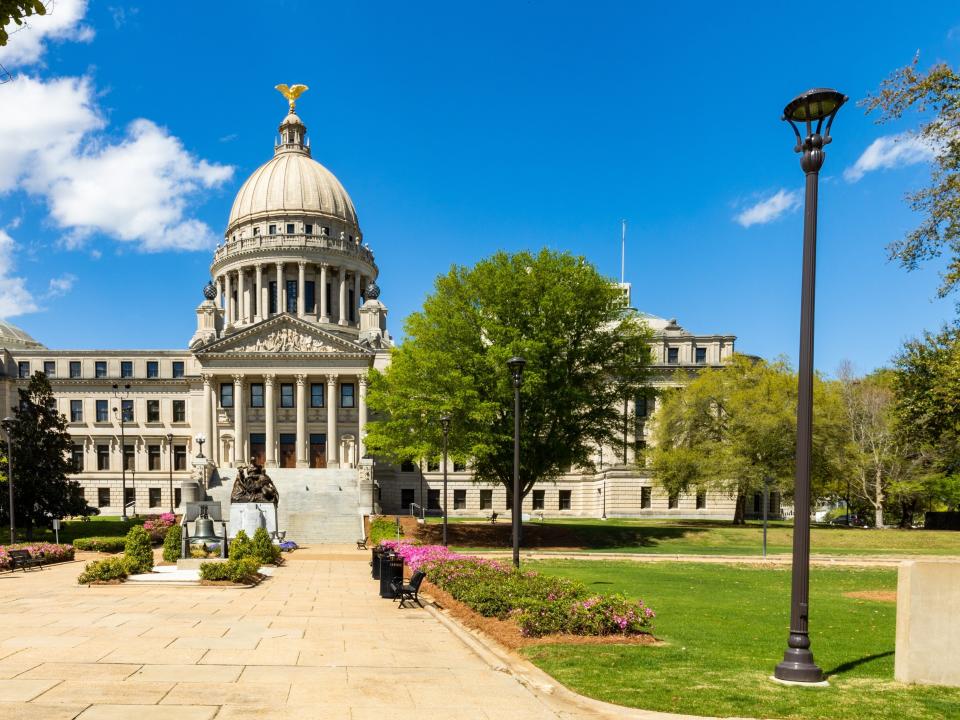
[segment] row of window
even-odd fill
[[[83,378],[81,361],[68,361],[68,378],[73,379]],[[94,361],[94,378],[108,378],[108,365],[106,360]],[[120,378],[134,378],[134,361],[120,361]],[[171,378],[183,378],[185,374],[185,361],[171,361]],[[159,361],[146,361],[146,378],[160,378],[160,373]],[[48,378],[57,378],[56,361],[48,360],[42,362],[42,370]],[[31,374],[31,361],[18,361],[18,374],[20,378],[29,378]]]
[[[248,391],[249,408],[265,408],[265,403],[264,383],[250,383]],[[295,385],[291,383],[279,383],[279,408],[295,408]],[[325,383],[311,383],[309,387],[309,406],[313,408],[325,408]],[[340,383],[340,408],[355,408],[355,383]],[[219,390],[220,408],[231,408],[235,406],[234,383],[221,383]]]
[[[101,471],[111,471],[111,449],[109,444],[99,444],[95,446],[96,460],[96,470]],[[147,470],[158,471],[162,469],[161,461],[162,449],[161,445],[147,445]],[[173,470],[182,471],[187,470],[187,449],[185,445],[173,445],[172,452]],[[76,473],[84,472],[86,468],[84,449],[82,445],[73,445],[71,451],[72,462]],[[122,467],[129,471],[135,470],[135,445],[124,445]]]
[[[113,411],[118,420],[122,418],[122,422],[136,422],[133,399],[122,399],[119,408],[115,406]],[[146,404],[146,423],[161,422],[160,399],[147,399]],[[102,423],[110,421],[110,408],[108,399],[96,399],[95,404],[95,422]],[[79,423],[84,422],[83,399],[70,399],[69,421],[73,423]],[[172,422],[177,423],[186,422],[186,400],[172,400],[171,414]]]
[[[454,489],[453,494],[453,510],[465,510],[467,506],[467,489]],[[493,510],[493,489],[488,489],[479,489],[480,510]],[[558,490],[557,510],[571,510],[572,490]],[[531,504],[533,510],[545,510],[545,490],[535,490],[531,491]],[[401,505],[403,510],[409,510],[410,506],[415,503],[415,488],[402,488],[401,493]],[[440,489],[428,489],[428,510],[440,510]],[[641,487],[641,509],[648,509],[652,507],[652,487]],[[696,493],[696,509],[706,509],[706,493],[702,491]],[[671,494],[668,498],[668,508],[676,510],[679,506],[679,494]],[[506,501],[506,509],[511,510],[511,498],[508,494]]]
[[[694,350],[694,364],[707,364],[707,348],[703,347],[696,347]],[[679,364],[679,348],[675,347],[667,347],[667,364]]]
[[[290,235],[297,234],[297,223],[271,223],[267,225],[267,235],[273,236],[282,233],[281,228],[285,228],[285,234]],[[316,226],[311,223],[303,223],[303,234],[308,235],[314,235],[316,230],[316,234],[323,236],[330,236],[330,226]],[[261,234],[259,226],[253,226],[253,236],[257,238]],[[348,236],[350,242],[356,242],[353,235]],[[236,241],[237,237],[234,235],[231,241]],[[343,234],[341,234],[341,239],[343,238]]]
[[[103,508],[112,506],[111,488],[107,487],[97,487],[97,506]],[[161,507],[162,489],[158,487],[148,488],[148,507],[153,508]],[[135,488],[131,487],[126,487],[124,495],[124,504],[128,506],[135,503]],[[181,494],[181,488],[174,488],[174,507],[180,506]]]
[[[414,461],[409,459],[401,462],[400,470],[403,472],[413,472],[417,470],[417,466]],[[427,460],[427,472],[437,472],[441,469],[439,460]],[[466,463],[455,460],[453,462],[453,472],[462,472],[466,470]]]

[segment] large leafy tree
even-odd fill
[[[725,492],[736,499],[734,524],[743,524],[746,498],[766,483],[788,495],[792,493],[795,460],[797,383],[796,376],[783,361],[767,362],[736,354],[725,367],[706,369],[684,386],[665,392],[662,404],[654,419],[654,445],[649,455],[658,481],[671,493],[699,489]],[[813,472],[812,481],[817,495],[834,474],[839,457],[841,431],[839,405],[835,390],[817,378],[814,388],[815,415]]]
[[[80,484],[66,476],[75,470],[68,454],[72,445],[65,417],[56,411],[54,397],[48,380],[43,373],[37,372],[31,378],[27,387],[18,389],[19,405],[13,409],[12,421],[6,428],[12,442],[15,497],[15,516],[18,527],[26,527],[27,537],[32,539],[34,528],[46,524],[50,519],[83,513],[87,508]],[[0,490],[0,497],[8,497],[6,472]],[[8,509],[4,507],[4,517],[9,518]]]
[[[46,15],[46,8],[41,0],[0,0],[0,46],[6,45],[9,37],[9,33],[6,27],[11,24],[22,26],[24,18],[30,17],[34,14],[41,15]]]
[[[521,391],[521,492],[524,497],[535,483],[554,479],[573,467],[591,468],[595,446],[622,438],[624,424],[623,399],[636,396],[643,388],[649,366],[649,330],[636,314],[624,307],[620,290],[583,258],[542,249],[539,253],[498,253],[470,268],[456,266],[438,279],[421,312],[411,314],[405,325],[406,340],[394,351],[387,371],[372,374],[368,402],[376,414],[368,427],[367,445],[372,453],[396,460],[438,456],[443,445],[439,417],[446,413],[452,418],[449,442],[451,457],[472,461],[475,482],[503,484],[512,495],[513,459],[513,387],[505,361],[517,354],[527,359]]]

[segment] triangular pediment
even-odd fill
[[[215,341],[196,351],[201,355],[230,353],[255,354],[328,354],[369,355],[371,351],[357,343],[334,334],[289,314],[282,314],[243,329],[224,338]]]

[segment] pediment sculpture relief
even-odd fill
[[[245,352],[324,352],[331,353],[339,351],[315,337],[301,333],[292,328],[281,328],[265,336],[250,339],[246,344],[238,345],[235,350]]]

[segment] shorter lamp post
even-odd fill
[[[194,438],[199,447],[198,454],[196,457],[197,460],[202,460],[202,480],[205,493],[206,491],[206,459],[203,453],[203,446],[206,441],[206,436],[202,433],[198,433]]]
[[[450,416],[446,414],[440,418],[443,434],[443,521],[442,544],[447,547],[448,541],[448,491],[447,493],[448,481],[447,459],[448,451],[448,436],[450,424]]]
[[[15,525],[14,496],[14,484],[13,461],[11,429],[14,419],[8,416],[2,422],[7,438],[8,464],[7,471],[8,479],[9,523],[10,541],[11,545],[15,543],[15,536],[16,532]]]
[[[174,515],[175,509],[174,501],[173,482],[173,433],[167,433],[166,437],[168,444],[169,459],[168,463],[169,477],[169,491],[170,513]]]
[[[519,470],[520,462],[520,390],[523,380],[523,372],[526,360],[519,356],[513,356],[506,362],[511,375],[514,392],[514,459],[512,505],[512,522],[513,566],[520,567],[521,515],[520,488]]]

